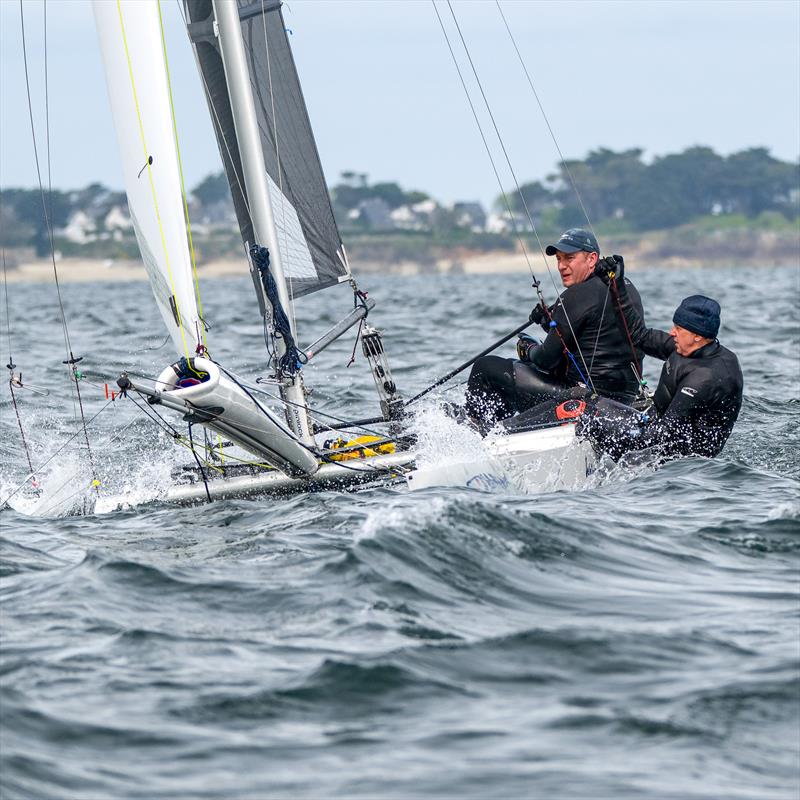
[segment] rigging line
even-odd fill
[[[277,119],[275,111],[275,99],[272,76],[270,51],[267,34],[266,12],[263,0],[261,0],[261,16],[263,25],[264,41],[267,64],[268,79],[276,158],[278,173],[278,185],[281,196],[281,210],[283,217],[283,223],[284,251],[286,255],[288,267],[289,253],[289,241],[286,220],[286,205],[283,190],[283,174],[278,136]],[[286,281],[289,296],[291,317],[291,326],[293,330],[297,330],[292,280]],[[269,191],[269,178],[267,177],[268,187]]]
[[[188,448],[193,446],[161,417],[152,408],[155,418],[129,395],[129,397],[137,408],[144,413],[147,418],[157,426],[168,432],[177,443]],[[352,466],[343,468],[353,471],[365,473],[386,473],[390,475],[406,470],[404,466],[398,465],[391,467],[377,467],[373,465],[366,465],[370,469],[360,469]],[[249,466],[259,466],[268,469],[275,469],[275,466],[255,461],[248,461],[228,453],[227,458]],[[321,460],[326,462],[339,463],[324,454],[318,453],[311,448],[300,443],[306,449]],[[252,388],[256,391],[271,396],[267,393],[240,383],[241,388],[248,394],[247,388]],[[219,472],[220,468],[206,461],[206,466]],[[242,429],[261,430],[257,427],[241,425]],[[361,427],[365,430],[383,436],[380,432]],[[256,403],[257,407],[261,408],[260,404]],[[377,446],[380,442],[372,443]]]
[[[74,439],[80,435],[81,431],[78,430],[66,439],[57,450],[56,450],[43,462],[39,465],[35,472],[39,473],[69,445]],[[87,427],[91,425],[104,410],[113,402],[109,399],[86,423]],[[0,502],[0,508],[4,506],[10,498],[23,488],[31,476],[29,475],[21,485],[16,488],[13,492]]]
[[[597,236],[577,184],[561,149],[556,136],[531,77],[526,64],[500,4],[500,0],[495,0],[495,3],[532,92],[559,157],[561,165],[567,175],[573,191],[590,229]],[[595,341],[591,361],[588,370],[590,379],[600,334],[603,324],[610,287],[608,287],[604,301],[598,332]]]
[[[323,417],[343,424],[349,421],[325,412],[309,408],[308,413],[312,420]],[[257,393],[262,394],[274,400],[298,407],[303,407],[298,404],[283,400],[278,396],[271,393],[265,390],[254,387],[248,384],[242,384],[247,388]],[[348,427],[353,427],[375,435],[384,436],[384,433],[373,428],[369,428],[362,425],[348,425]],[[339,430],[330,426],[326,425],[327,430]]]
[[[68,358],[64,363],[68,365],[75,392],[89,460],[94,481],[97,483],[97,475],[92,452],[89,440],[87,426],[78,381],[78,372],[75,365],[76,361],[72,351],[64,307],[61,294],[56,264],[53,234],[52,220],[49,214],[43,186],[33,117],[24,22],[23,2],[20,0],[20,15],[26,88],[37,175],[44,217],[47,230],[51,256],[61,315],[62,327]]]
[[[180,311],[174,280],[172,273],[169,251],[166,241],[166,236],[162,222],[156,192],[152,166],[152,159],[148,149],[144,129],[133,70],[133,66],[128,45],[122,9],[121,0],[117,0],[117,6],[120,28],[126,59],[138,124],[140,139],[142,144],[155,215],[157,222],[168,275],[177,313],[178,327],[181,334],[181,338],[187,357],[191,357],[188,349],[182,315]]]
[[[160,345],[156,346],[148,347],[140,347],[138,352],[146,352],[158,350],[164,347],[169,341],[171,337],[169,333],[167,335]]]
[[[514,215],[512,211],[508,197],[502,185],[502,181],[479,119],[464,78],[451,44],[442,19],[436,6],[435,0],[431,0],[434,9],[463,88],[469,105],[485,147],[488,156],[492,166],[506,209],[513,224],[515,233],[526,260],[531,276],[533,280],[533,284],[542,307],[547,310],[548,316],[550,316],[550,312],[549,307],[544,298],[539,281],[536,277],[533,270],[528,253],[521,235],[517,228]],[[585,369],[586,369],[586,363],[577,341],[569,316],[563,308],[566,319]],[[566,354],[568,358],[573,358],[559,329],[556,326],[555,330],[560,340]],[[556,294],[559,294],[549,265],[545,258],[545,264]],[[469,52],[462,35],[462,42],[469,58]],[[594,389],[590,374],[587,379],[589,383]],[[457,21],[451,7],[451,12],[458,28]],[[473,66],[473,72],[477,75]],[[491,112],[487,104],[487,109]],[[579,367],[578,371],[580,375]]]
[[[175,439],[179,439],[181,435],[170,423],[154,410],[153,406],[147,407],[150,404],[141,405],[128,393],[129,398],[138,409],[149,419],[168,433]]]
[[[63,506],[84,491],[83,489],[79,489],[74,492],[63,499],[57,498],[51,503],[42,509],[37,509],[37,516],[44,516],[54,508],[58,506]],[[70,478],[59,486],[56,491],[58,491],[64,487],[72,478],[72,475]],[[75,516],[80,516],[87,515],[87,510],[84,503],[83,510],[83,514],[79,513]],[[73,476],[77,478],[77,473]]]
[[[25,435],[16,398],[13,386],[13,379],[9,381],[9,387],[12,400],[23,446],[30,472],[34,473],[30,451]]]
[[[591,231],[594,233],[594,229],[575,181],[561,150],[556,137],[531,78],[529,72],[509,26],[500,4],[499,0],[495,0],[498,10],[503,21],[538,106],[557,151],[562,165],[570,181],[571,185]]]
[[[446,0],[457,31],[488,113],[516,188],[532,230],[539,246],[546,268],[550,273],[543,246],[515,172],[493,113],[484,90],[475,65],[452,6],[451,0]],[[554,280],[551,273],[551,279],[557,292]]]
[[[158,428],[170,435],[174,442],[188,448],[191,446],[186,439],[160,415],[151,407],[149,411],[145,405],[141,405],[128,393],[128,397],[137,409],[144,415],[146,419],[152,423]],[[214,469],[220,469],[212,464],[208,463],[206,465]],[[228,455],[229,460],[236,457]],[[131,422],[126,428],[130,426],[134,422]]]
[[[2,259],[4,286],[5,307],[6,315],[6,328],[8,344],[9,360],[9,367],[13,366],[11,328],[10,321],[9,296],[7,278],[7,269],[5,251],[5,247],[2,250]],[[2,213],[2,189],[0,189],[0,216]]]
[[[212,501],[208,485],[208,480],[205,471],[195,450],[192,432],[192,424],[189,422],[188,429],[190,448],[201,474],[208,502],[211,503]]]
[[[616,276],[610,280],[608,289],[613,292],[616,306],[619,313],[633,357],[631,364],[634,374],[642,389],[646,385],[643,379],[638,366],[639,362],[638,354],[632,338],[622,306]]]
[[[365,465],[370,468],[364,470],[354,467],[349,467],[321,453],[316,449],[295,438],[294,441],[316,458],[327,463],[337,463],[344,468],[349,471],[365,473],[388,473],[390,476],[399,470],[390,467],[384,467],[372,465]],[[239,386],[252,401],[255,406],[266,416],[268,416],[264,408],[251,393],[246,386],[239,381],[229,372],[220,365],[217,364],[221,371]]]
[[[33,115],[28,66],[23,5],[23,0],[20,0],[20,17],[22,33],[23,64],[24,68],[29,115],[32,136],[36,170],[42,203],[45,222],[50,242],[50,252],[61,317],[63,335],[67,353],[71,356],[71,345],[66,320],[56,264],[53,244],[52,229],[44,194]]]
[[[196,297],[200,319],[204,317],[200,291],[195,251],[193,243],[193,239],[180,149],[169,65],[161,5],[161,0],[158,0],[157,4],[166,78],[167,82],[174,139],[180,179],[184,213],[186,223],[191,262],[193,271]],[[205,325],[201,324],[196,332],[205,347],[207,346]]]
[[[45,114],[46,146],[48,181],[48,199],[51,220],[53,217],[52,177],[51,162],[50,134],[49,113],[49,95],[47,29],[47,0],[44,0],[43,7],[44,78],[45,100]]]
[[[559,294],[552,271],[546,257],[544,248],[522,192],[502,137],[476,69],[475,65],[452,6],[451,0],[446,1],[476,81],[502,150],[524,208],[540,249],[547,271],[556,294]],[[573,338],[579,356],[587,373],[587,379],[594,390],[590,371],[587,365],[568,313],[562,302],[562,308]]]
[[[512,222],[517,239],[524,256],[535,286],[543,304],[544,300],[532,267],[527,249],[521,234],[517,227],[515,217],[511,209],[510,202],[505,191],[493,156],[478,116],[463,75],[452,46],[441,16],[434,0],[430,0],[435,12],[448,48],[472,113],[496,178],[504,204]]]
[[[47,0],[43,1],[43,24],[44,76],[45,102],[45,128],[48,183],[48,197],[49,219],[53,219],[52,167],[50,140],[49,95],[49,80],[48,59],[47,32]],[[76,392],[72,390],[72,383],[70,380],[70,385],[73,410],[73,416],[78,417],[78,409],[76,401]]]
[[[253,217],[243,183],[243,177],[238,173],[229,144],[226,137],[206,79],[200,64],[196,47],[190,38],[190,44],[194,53],[196,65],[202,81],[206,98],[215,122],[215,133],[219,131],[219,137],[223,142],[241,197],[249,218],[251,226],[253,225]],[[181,0],[175,0],[184,23],[188,36],[188,22]]]
[[[598,330],[596,335],[590,363],[588,369],[590,373],[594,362],[597,348],[602,330],[603,323],[610,290],[610,285],[606,292],[602,309],[601,314],[600,322],[598,326]]]
[[[11,335],[9,301],[7,277],[7,268],[5,254],[5,250],[3,247],[2,252],[2,259],[6,316],[9,357],[9,362],[7,366],[10,372],[9,388],[24,450],[28,464],[30,473],[34,473],[30,451],[25,435],[17,402],[14,390],[14,375],[13,371],[14,367],[11,342]],[[0,214],[2,207],[2,200],[0,199]],[[2,197],[2,191],[0,188],[0,198]]]

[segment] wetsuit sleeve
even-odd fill
[[[664,361],[674,352],[675,346],[673,338],[666,332],[655,329],[647,328],[642,317],[636,308],[627,289],[626,280],[617,281],[617,294],[619,301],[619,306],[616,310],[618,320],[621,325],[626,325],[634,344],[646,354]]]

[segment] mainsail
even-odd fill
[[[177,353],[193,356],[202,339],[202,329],[192,282],[192,272],[171,109],[169,86],[163,50],[158,4],[136,0],[95,0],[93,6],[122,163],[129,207],[140,250],[158,306]]]
[[[349,274],[345,251],[338,231],[282,16],[280,0],[238,0],[238,11],[248,63],[251,86],[283,269],[292,296],[297,297],[337,283]],[[189,36],[194,44],[220,152],[230,186],[243,242],[253,244],[255,239],[222,60],[214,33],[212,0],[184,0]]]

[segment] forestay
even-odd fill
[[[323,172],[287,36],[279,0],[238,0],[240,20],[264,160],[267,171],[270,196],[284,274],[294,298],[337,283],[349,275],[349,267],[333,213]],[[230,186],[243,241],[252,244],[255,240],[222,60],[214,33],[212,0],[184,0],[189,36],[194,43],[222,159]]]
[[[184,355],[193,355],[202,338],[201,322],[192,283],[192,271],[171,109],[169,85],[163,49],[158,4],[133,0],[94,0],[93,7],[105,70],[109,95],[119,146],[129,207],[139,247],[158,306],[177,352]]]

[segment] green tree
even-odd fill
[[[406,192],[395,182],[383,182],[372,185],[358,180],[346,180],[331,188],[332,199],[337,210],[341,209],[345,212],[358,207],[361,202],[369,198],[380,198],[392,209],[422,201],[429,198],[427,194],[416,190]],[[345,179],[350,173],[343,173],[341,178]],[[361,174],[352,173],[357,179]]]
[[[657,158],[646,169],[632,189],[624,213],[635,229],[644,230],[674,227],[686,223],[695,217],[711,213],[722,197],[722,190],[724,171],[724,159],[709,148],[697,146],[680,153]]]
[[[3,192],[3,205],[11,210],[17,219],[30,226],[31,234],[25,244],[34,246],[37,256],[46,256],[50,251],[50,237],[48,229],[48,223],[53,230],[65,225],[71,211],[71,204],[67,194],[58,190],[45,193],[44,201],[47,209],[46,214],[40,189],[10,189]]]
[[[514,214],[525,214],[525,208],[535,218],[545,209],[554,205],[556,201],[555,194],[539,181],[532,181],[521,185],[519,191],[514,190],[496,198],[494,205],[495,209],[501,212],[506,211],[506,198]]]
[[[193,196],[204,206],[209,206],[221,201],[224,201],[230,198],[230,191],[228,181],[224,170],[218,173],[209,175],[200,182],[192,191]]]
[[[646,167],[642,161],[643,150],[637,148],[616,152],[605,147],[589,153],[585,160],[569,160],[559,165],[559,171],[548,179],[556,185],[555,198],[562,207],[560,218],[563,227],[567,227],[585,223],[587,215],[592,224],[619,215],[624,215],[633,195],[644,176]]]
[[[797,201],[795,192],[800,193],[800,164],[796,164],[780,161],[771,156],[766,148],[751,148],[731,155],[725,160],[722,197],[725,211],[744,214],[750,217],[754,217],[765,211],[776,210],[783,212],[790,218],[797,215]]]

